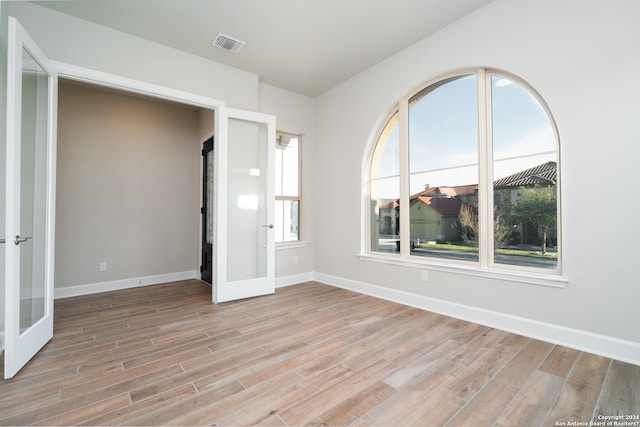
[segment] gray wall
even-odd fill
[[[59,86],[55,284],[57,288],[130,278],[196,270],[199,266],[200,151],[199,110],[181,105],[62,82]],[[107,262],[107,271],[99,272],[100,262]]]
[[[264,84],[260,84],[260,111],[277,116],[277,128],[282,131],[302,136],[301,154],[302,158],[302,183],[301,234],[302,246],[296,245],[280,245],[276,247],[276,278],[290,278],[294,280],[306,280],[303,275],[308,275],[313,271],[314,261],[314,225],[316,220],[313,208],[313,189],[312,180],[314,167],[313,150],[316,143],[315,134],[315,100],[311,98]]]

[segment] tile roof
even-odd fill
[[[546,163],[521,171],[494,181],[494,188],[524,187],[545,186],[555,185],[557,181],[557,163],[551,161]]]
[[[449,187],[445,186],[431,187],[423,190],[415,194],[410,196],[410,201],[418,197],[448,197],[452,197],[468,195],[473,195],[477,193],[478,184],[472,184],[470,185],[466,185]]]

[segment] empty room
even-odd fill
[[[634,180],[639,149],[640,4],[634,0],[590,1],[465,0],[241,1],[163,0],[1,1],[0,6],[0,165],[0,296],[0,425],[195,425],[640,426],[640,289],[633,269],[640,233],[634,222]]]

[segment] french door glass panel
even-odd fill
[[[227,278],[229,282],[265,277],[267,262],[267,238],[269,230],[268,226],[267,209],[268,204],[265,181],[267,177],[266,135],[267,134],[266,124],[229,118],[229,134],[232,138],[229,148],[228,214],[227,265]]]
[[[7,107],[6,196],[5,292],[5,378],[12,378],[53,335],[53,219],[55,148],[55,128],[57,96],[57,79],[47,59],[15,19],[9,18]]]
[[[215,244],[216,268],[213,298],[215,303],[273,293],[275,288],[274,204],[275,200],[275,116],[222,107],[219,111],[218,130],[219,142],[216,167],[217,189],[214,193],[217,209],[216,227],[217,233]]]
[[[23,48],[21,143],[20,150],[20,236],[27,240],[19,244],[20,258],[20,333],[26,331],[45,315],[44,293],[45,289],[44,270],[45,251],[46,173],[47,148],[46,133],[46,113],[48,77],[43,70],[27,50]]]

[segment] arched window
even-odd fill
[[[549,111],[541,97],[524,81],[505,72],[481,68],[443,76],[401,100],[380,132],[370,158],[368,174],[368,197],[369,203],[368,248],[370,253],[426,262],[560,274],[559,148],[558,135]]]

